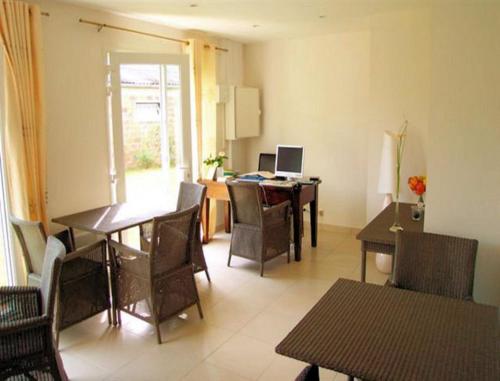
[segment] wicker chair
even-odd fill
[[[264,275],[264,263],[286,252],[288,263],[290,262],[290,202],[286,201],[264,210],[262,204],[259,186],[253,183],[229,182],[227,183],[233,214],[233,230],[228,261],[230,267],[231,257],[234,255],[259,262],[261,267],[260,276]]]
[[[193,241],[199,207],[196,205],[186,210],[155,218],[153,222],[153,230],[150,251],[146,252],[131,248],[111,240],[113,260],[113,269],[115,284],[114,296],[118,315],[118,322],[121,323],[120,310],[156,326],[158,344],[162,342],[159,324],[195,304],[197,305],[200,318],[203,318],[200,301],[195,282],[191,257]]]
[[[395,287],[465,300],[472,300],[474,277],[475,261],[478,245],[477,240],[427,233],[420,233],[403,231],[397,233],[396,240],[395,267],[391,285]]]
[[[181,211],[189,208],[195,205],[199,205],[199,210],[196,225],[195,241],[193,247],[192,258],[194,271],[195,273],[204,271],[209,282],[211,281],[203,251],[201,239],[201,218],[202,208],[206,194],[206,186],[200,184],[184,182],[181,182],[179,192],[176,211]],[[141,246],[141,250],[146,252],[150,250],[150,246],[152,230],[152,224],[145,224],[140,227]]]
[[[32,286],[39,287],[42,267],[47,240],[47,236],[42,223],[37,221],[33,222],[27,221],[10,216],[10,221],[18,239],[22,250],[23,258],[27,272],[27,285]],[[54,236],[64,244],[67,252],[72,252],[74,248],[71,236],[68,230],[64,230]]]
[[[102,240],[92,245],[87,246],[74,251],[71,236],[68,230],[65,230],[55,236],[63,243],[66,252],[71,252],[65,256],[60,279],[58,302],[56,306],[56,317],[55,321],[56,343],[58,343],[60,330],[82,321],[101,312],[108,310],[108,322],[111,322],[109,289],[108,282],[108,274],[106,266],[106,242]],[[38,222],[29,222],[11,217],[11,222],[21,245],[23,256],[28,272],[28,285],[35,286],[40,284],[40,273],[41,269],[39,265],[43,260],[46,243],[46,234],[42,224]]]
[[[111,324],[111,309],[109,289],[109,282],[106,258],[106,240],[101,240],[94,244],[83,247],[65,256],[61,273],[57,308],[56,334],[57,332],[56,341],[58,344],[59,332],[64,329],[107,310],[108,319],[108,323]]]
[[[302,371],[296,378],[295,381],[320,381],[319,372],[318,366],[314,365],[310,365],[305,368]]]
[[[53,339],[52,329],[57,287],[65,254],[65,249],[62,243],[53,237],[49,237],[42,266],[41,283],[40,288],[30,286],[22,287],[0,287],[0,379],[19,380],[60,380],[67,379],[58,352]]]

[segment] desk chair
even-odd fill
[[[397,232],[396,239],[395,266],[391,285],[395,287],[454,298],[468,300],[472,300],[475,264],[476,255],[479,241],[464,238],[428,233],[420,233],[407,231]]]
[[[233,230],[228,261],[228,266],[230,268],[231,256],[234,255],[259,262],[261,266],[260,276],[263,276],[264,268],[264,263],[286,252],[289,264],[290,258],[290,201],[286,201],[264,210],[261,199],[259,185],[254,183],[226,182],[230,198],[233,215]]]
[[[259,171],[266,171],[274,173],[275,172],[276,154],[264,153],[260,153],[259,158],[258,172]]]

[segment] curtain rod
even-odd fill
[[[78,22],[96,26],[97,26],[99,32],[104,28],[113,29],[133,33],[166,40],[176,42],[187,45],[191,43],[187,40],[178,39],[150,33],[149,33],[127,28],[112,25],[88,20],[80,18]],[[221,51],[228,52],[228,49],[217,47],[214,49]],[[209,45],[206,45],[204,47],[208,49]]]

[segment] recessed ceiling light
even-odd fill
[[[253,24],[252,26],[253,28],[257,28],[261,26],[257,24]]]

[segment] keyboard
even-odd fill
[[[298,183],[296,181],[282,180],[264,180],[260,182],[260,185],[266,186],[285,187],[292,187]]]

